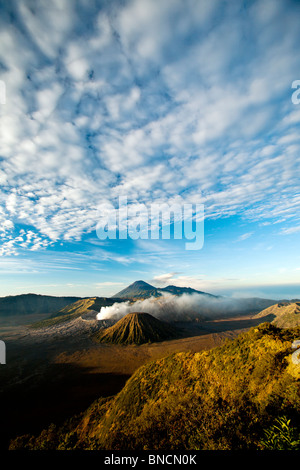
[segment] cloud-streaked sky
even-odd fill
[[[1,1],[0,6],[0,81],[5,84],[5,103],[0,103],[0,255],[1,295],[29,292],[57,294],[111,295],[136,279],[190,286],[214,292],[248,293],[286,295],[300,298],[300,132],[300,105],[292,102],[292,83],[300,78],[300,3],[292,0],[223,1],[219,0],[20,0]],[[116,204],[119,196],[126,196],[130,203],[205,204],[205,246],[200,251],[186,251],[182,240],[98,240],[95,228],[104,203]]]

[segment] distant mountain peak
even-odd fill
[[[142,280],[138,280],[134,282],[128,287],[135,287],[133,286],[140,287],[148,287],[153,288],[153,286],[146,282]]]
[[[172,285],[162,288],[156,287],[142,280],[139,280],[134,282],[124,289],[116,294],[112,296],[112,298],[137,299],[149,298],[150,296],[156,297],[160,297],[164,292],[169,293],[174,295],[191,294],[198,294],[207,296],[212,297],[216,297],[214,295],[188,287],[179,287]]]
[[[134,282],[127,287],[111,297],[113,298],[136,299],[148,298],[149,297],[154,296],[156,297],[160,295],[155,287],[142,280],[139,280]]]

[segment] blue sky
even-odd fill
[[[293,82],[300,79],[300,3],[289,0],[238,1],[170,0],[87,1],[83,0],[0,1],[0,80],[5,86],[5,101],[0,103],[0,296],[30,292],[58,295],[111,295],[139,278],[157,285],[175,284],[228,295],[255,295],[282,298],[300,297],[300,132],[300,105],[293,99]],[[126,196],[130,205],[163,203],[171,205],[203,204],[205,212],[203,249],[190,251],[185,249],[185,240],[99,240],[95,229],[105,203],[116,207],[119,196]]]

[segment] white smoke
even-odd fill
[[[246,299],[241,298],[211,297],[199,294],[184,294],[177,296],[167,293],[162,293],[162,297],[152,297],[144,300],[118,302],[114,303],[112,306],[102,307],[97,316],[98,321],[111,318],[118,320],[129,313],[138,312],[143,312],[148,313],[161,320],[174,321],[179,321],[192,320],[197,318],[201,319],[213,317],[249,313],[255,313],[273,304],[272,301],[254,298]]]

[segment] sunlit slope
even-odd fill
[[[235,340],[213,350],[194,354],[180,353],[144,366],[138,370],[111,404],[100,423],[93,423],[87,434],[96,438],[100,447],[117,449],[128,448],[172,449],[183,448],[226,449],[251,447],[258,443],[263,428],[273,421],[275,415],[290,414],[294,420],[300,419],[300,407],[299,384],[296,379],[299,366],[291,364],[291,343],[294,338],[300,338],[300,328],[294,331],[280,330],[270,325],[266,324],[241,335]]]
[[[296,431],[299,439],[300,420],[299,367],[291,362],[292,341],[300,338],[300,328],[290,329],[280,329],[268,323],[264,323],[217,348],[199,353],[178,353],[147,364],[136,371],[119,394],[110,399],[96,401],[87,411],[61,428],[51,427],[36,438],[23,436],[12,443],[11,448],[58,449],[92,449],[125,450],[142,449],[146,450],[215,449],[264,449],[265,432],[276,422],[277,417],[290,419]]]
[[[68,321],[72,320],[92,311],[99,312],[102,307],[111,305],[117,301],[116,299],[113,300],[109,298],[101,297],[94,297],[82,299],[68,305],[53,315],[49,318],[39,322],[34,323],[32,327],[36,328],[40,328],[47,327],[59,324]]]
[[[289,328],[294,327],[300,325],[300,302],[280,302],[265,309],[255,316],[254,318],[262,318],[262,321],[268,321],[274,324],[279,327],[284,328]]]
[[[159,320],[147,313],[134,312],[128,314],[114,325],[102,331],[97,332],[94,337],[99,342],[106,342],[118,344],[141,344],[151,342],[157,342],[166,340],[180,336],[179,335],[179,331],[171,325],[165,322]]]

